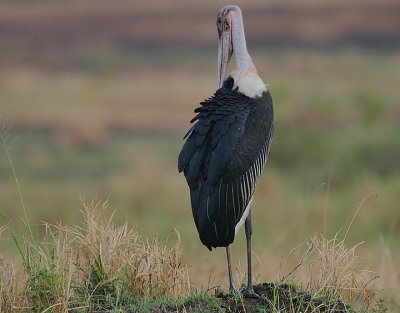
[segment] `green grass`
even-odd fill
[[[336,235],[331,241],[321,236],[316,236],[307,242],[306,249],[298,266],[285,275],[284,280],[292,275],[297,268],[307,263],[309,281],[304,291],[294,279],[290,284],[284,282],[255,284],[255,291],[263,296],[264,300],[245,299],[238,294],[228,294],[217,289],[214,296],[208,292],[196,291],[191,285],[188,269],[181,261],[180,234],[172,243],[163,243],[158,238],[144,239],[134,230],[128,227],[127,222],[120,226],[114,223],[114,213],[108,217],[103,214],[107,203],[82,201],[83,222],[71,226],[43,223],[44,235],[41,240],[35,236],[27,212],[13,160],[10,155],[5,133],[1,138],[24,213],[23,219],[24,233],[17,232],[3,213],[6,226],[0,229],[0,235],[8,230],[19,253],[20,261],[17,265],[1,260],[2,272],[0,276],[0,305],[4,312],[26,311],[55,312],[131,312],[223,312],[225,308],[230,312],[311,312],[322,311],[331,313],[340,312],[379,312],[386,309],[384,302],[376,302],[375,292],[367,286],[374,278],[360,277],[366,272],[357,268],[358,263],[355,251],[358,245],[348,249],[343,245],[361,205],[350,222],[343,239],[339,241]],[[286,271],[287,260],[291,257],[291,252],[280,271]],[[168,146],[157,145],[163,150]],[[362,295],[364,300],[358,301]]]

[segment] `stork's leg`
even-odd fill
[[[232,270],[230,254],[230,250],[228,245],[226,248],[227,260],[228,264],[229,282],[229,291],[232,293],[236,291],[234,287],[233,281]]]
[[[247,283],[247,287],[241,290],[242,296],[260,299],[264,299],[262,297],[254,292],[252,281],[252,277],[251,246],[252,225],[251,218],[251,209],[250,209],[248,217],[246,218],[245,225],[245,231],[247,243],[247,252],[248,268]]]

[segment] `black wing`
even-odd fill
[[[235,227],[242,216],[254,192],[257,183],[268,156],[273,130],[273,116],[272,99],[267,91],[261,98],[253,99],[235,91],[225,88],[220,88],[213,97],[203,102],[200,107],[195,110],[197,114],[191,122],[198,121],[187,133],[188,138],[179,156],[178,169],[184,173],[190,189],[193,215],[201,240],[208,248],[220,246],[226,246],[233,242],[235,234]]]

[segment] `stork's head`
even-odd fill
[[[238,6],[232,5],[226,5],[219,11],[216,22],[219,37],[218,58],[218,85],[221,87],[225,78],[227,67],[233,53],[235,54],[236,64],[236,69],[244,72],[257,73],[253,63],[247,51],[241,10]]]

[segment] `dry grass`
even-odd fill
[[[172,244],[162,242],[157,238],[143,239],[125,223],[121,226],[114,225],[113,216],[104,221],[103,216],[105,205],[99,202],[83,203],[82,213],[85,221],[80,225],[70,226],[45,224],[47,235],[41,243],[25,240],[20,244],[23,267],[19,267],[1,260],[2,270],[0,276],[0,312],[9,312],[31,310],[39,311],[66,312],[70,309],[80,307],[90,311],[104,307],[117,308],[136,298],[144,299],[162,296],[185,296],[190,290],[190,283],[187,268],[180,263],[181,250],[179,233]]]
[[[370,283],[379,277],[374,272],[366,270],[360,269],[362,262],[356,254],[356,250],[360,243],[350,248],[346,248],[343,240],[339,240],[336,235],[333,239],[328,239],[320,235],[316,235],[307,243],[313,259],[309,264],[309,271],[310,275],[308,284],[315,295],[322,294],[330,298],[337,298],[342,299],[348,303],[356,303],[361,295],[367,304],[371,302],[372,289],[368,289]]]
[[[161,297],[176,299],[187,297],[180,305],[177,301],[172,307],[185,309],[189,305],[188,313],[193,308],[207,309],[209,305],[216,307],[225,303],[257,312],[257,306],[265,307],[265,303],[227,297],[217,300],[211,296],[196,296],[191,287],[187,267],[182,265],[180,259],[181,252],[179,232],[172,244],[163,243],[157,238],[145,240],[125,223],[119,226],[114,223],[112,215],[105,219],[106,202],[83,202],[82,214],[83,218],[82,224],[72,226],[44,224],[46,231],[45,240],[40,242],[25,239],[20,243],[12,233],[20,252],[23,266],[7,263],[4,259],[0,259],[0,312],[40,311],[45,312],[66,312],[78,309],[89,311],[124,309],[136,302]],[[289,259],[299,247],[292,250],[281,270],[280,283],[261,284],[256,287],[271,300],[269,304],[279,311],[282,307],[292,307],[291,312],[296,312],[300,309],[306,312],[338,312],[349,305],[356,307],[362,312],[383,312],[384,306],[377,301],[371,284],[377,277],[374,272],[361,269],[362,263],[355,253],[360,244],[347,249],[344,240],[339,240],[338,236],[328,239],[321,235],[316,235],[303,245],[304,251],[298,264],[287,275],[282,275]],[[304,277],[300,278],[303,287],[297,289],[298,277],[289,285],[285,283],[301,267]],[[159,312],[173,312],[167,307]],[[0,234],[5,232],[4,226]]]
[[[2,258],[0,261],[0,312],[14,312],[19,307],[25,307],[28,305],[26,297],[24,295],[27,289],[27,275],[23,272],[22,267],[18,267]]]
[[[125,277],[129,284],[125,286],[131,294],[136,294],[142,297],[152,297],[160,295],[172,295],[177,296],[182,295],[189,291],[190,285],[186,267],[180,267],[180,238],[177,232],[177,238],[172,246],[164,244],[157,238],[143,240],[134,230],[129,228],[127,223],[119,227],[114,225],[112,216],[105,222],[100,222],[104,207],[98,203],[85,206],[83,212],[86,228],[76,227],[58,227],[61,232],[71,237],[71,241],[76,241],[76,249],[80,251],[77,260],[78,267],[85,272],[89,269],[99,268],[102,281],[112,281],[114,277]],[[92,284],[90,274],[84,283]],[[99,287],[93,284],[94,289]]]
[[[376,305],[377,295],[374,288],[374,284],[379,277],[375,272],[368,270],[362,268],[363,264],[362,260],[356,255],[356,250],[362,243],[357,244],[349,248],[346,247],[344,239],[339,239],[337,233],[333,238],[329,239],[320,234],[316,234],[304,244],[292,250],[282,266],[280,272],[280,280],[287,280],[296,272],[300,272],[300,280],[303,284],[305,289],[316,298],[322,297],[332,301],[336,299],[353,306],[370,310]],[[296,250],[303,250],[299,263],[286,273],[286,267],[290,258],[295,254]]]

